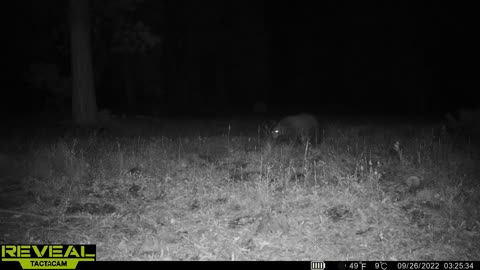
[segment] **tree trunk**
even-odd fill
[[[134,64],[132,55],[129,54],[131,53],[125,52],[124,56],[123,54],[122,68],[124,83],[124,90],[125,96],[127,103],[127,107],[128,113],[135,114],[136,112],[136,97],[134,91],[134,82],[135,76],[134,76],[132,67]]]
[[[72,67],[72,112],[74,123],[81,126],[93,125],[96,121],[96,101],[93,74],[92,57],[90,39],[90,23],[89,0],[70,0],[71,53]]]

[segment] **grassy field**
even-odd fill
[[[185,120],[141,118],[111,120],[105,129],[79,130],[45,126],[41,124],[13,127],[0,138],[0,243],[52,244],[97,244],[97,260],[480,260],[480,171],[478,146],[468,138],[450,135],[437,124],[419,124],[404,122],[383,124],[365,121],[322,121],[323,142],[319,145],[278,144],[268,139],[266,122],[237,119],[211,119]]]

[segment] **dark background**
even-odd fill
[[[323,113],[364,113],[426,115],[442,115],[450,110],[477,107],[479,49],[477,9],[463,2],[421,1],[232,1],[219,0],[205,1],[190,0],[160,1],[99,1],[94,1],[92,9],[92,41],[95,84],[98,109],[107,108],[115,113],[158,115],[188,115],[268,114],[304,112]],[[7,12],[12,14],[3,38],[8,45],[5,60],[7,80],[2,92],[2,110],[16,114],[47,112],[70,114],[70,58],[68,14],[68,0],[19,1]],[[140,25],[158,40],[140,50],[137,44],[127,46],[130,36],[141,33],[134,27]]]

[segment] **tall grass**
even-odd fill
[[[22,162],[26,172],[19,180],[22,184],[24,205],[13,209],[3,209],[3,214],[13,214],[9,224],[23,224],[9,227],[9,234],[4,234],[3,239],[8,242],[49,243],[97,243],[98,259],[192,260],[309,260],[321,258],[327,260],[468,260],[479,258],[479,184],[478,155],[459,146],[447,133],[438,132],[432,127],[405,126],[387,127],[368,125],[350,125],[332,124],[325,126],[325,137],[321,145],[300,145],[275,143],[259,133],[251,137],[234,135],[230,126],[217,136],[186,135],[165,137],[156,132],[124,136],[91,133],[81,136],[65,137],[30,147]],[[41,223],[28,223],[38,219]]]

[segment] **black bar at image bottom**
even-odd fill
[[[96,269],[117,268],[124,267],[128,268],[149,269],[168,269],[189,268],[193,269],[201,267],[205,267],[211,270],[216,269],[229,270],[240,269],[244,270],[265,269],[278,269],[283,268],[295,270],[398,270],[480,270],[478,267],[478,261],[385,261],[325,261],[317,260],[315,261],[147,261],[107,261],[81,262],[76,266],[76,270]],[[22,269],[18,262],[0,262],[0,269]]]
[[[313,270],[469,270],[478,269],[476,264],[479,262],[467,261],[342,261],[312,261],[310,269]]]

